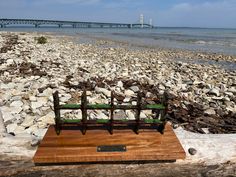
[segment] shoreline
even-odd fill
[[[73,103],[78,102],[83,86],[89,90],[89,102],[96,103],[106,103],[109,98],[108,91],[113,90],[119,95],[115,100],[129,104],[136,104],[134,98],[139,90],[143,91],[147,98],[154,98],[157,93],[162,94],[167,90],[169,94],[169,104],[170,108],[168,120],[175,126],[179,126],[189,131],[204,134],[230,134],[223,136],[227,141],[227,137],[236,133],[235,125],[236,113],[236,71],[226,70],[213,65],[194,64],[183,61],[176,61],[170,58],[180,58],[184,56],[191,59],[195,54],[180,53],[172,51],[147,49],[139,50],[133,50],[113,41],[98,40],[95,44],[79,44],[75,38],[66,36],[59,37],[49,34],[0,32],[0,109],[3,115],[3,120],[6,131],[0,135],[1,146],[0,155],[11,156],[27,153],[31,156],[42,138],[49,124],[54,124],[54,114],[52,110],[52,93],[56,90],[60,91],[62,103]],[[91,119],[98,117],[108,118],[107,113],[102,111],[89,113]],[[74,111],[61,113],[64,116],[81,118],[81,113]],[[119,116],[134,119],[134,112],[119,112]],[[47,39],[47,44],[38,44],[36,38],[44,35]],[[148,118],[154,115],[149,112],[144,112],[142,116]],[[235,161],[235,157],[227,157],[231,159]],[[200,156],[197,162],[201,161],[202,156]],[[220,157],[214,161],[219,161]],[[222,163],[226,162],[224,158]]]
[[[165,58],[169,58],[173,59],[171,53],[175,52],[175,58],[181,59],[192,60],[208,60],[217,62],[222,61],[236,63],[236,55],[227,54],[227,53],[206,51],[199,49],[187,49],[181,48],[165,47],[157,45],[145,44],[139,44],[136,40],[136,42],[132,41],[128,41],[121,39],[113,39],[110,37],[101,36],[97,36],[93,34],[87,34],[80,32],[73,34],[58,32],[29,32],[21,31],[17,32],[7,31],[0,31],[0,33],[14,33],[31,34],[55,36],[58,37],[71,40],[72,41],[79,44],[91,44],[91,43],[98,46],[102,46],[109,47],[108,44],[112,47],[128,47],[130,51],[131,50],[148,50],[152,52],[162,52],[164,53],[163,57]],[[233,66],[236,67],[236,64]],[[81,41],[82,38],[82,43]]]
[[[185,58],[183,59],[190,60],[194,60],[203,59],[217,61],[215,62],[224,61],[236,63],[236,55],[229,55],[222,53],[216,53],[208,51],[194,50],[186,49],[172,48],[157,46],[139,44],[136,42],[128,42],[121,39],[120,40],[116,39],[112,39],[108,37],[104,37],[92,36],[88,34],[81,33],[77,33],[80,37],[84,37],[86,41],[87,38],[90,43],[89,39],[95,41],[97,45],[106,45],[122,47],[127,47],[131,50],[149,50],[153,52],[165,52],[164,57],[168,57],[170,58],[172,57],[170,53],[175,53],[176,57],[180,59]],[[73,36],[75,35],[70,35]]]

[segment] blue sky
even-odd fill
[[[154,25],[158,26],[191,27],[223,27],[236,28],[236,0],[0,0],[0,18],[25,18],[48,19],[65,20],[88,21],[111,22],[117,22],[134,23],[138,21],[140,13],[144,14],[145,20],[148,22],[152,17]]]

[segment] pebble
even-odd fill
[[[214,109],[212,108],[210,108],[206,110],[205,109],[204,114],[211,115],[215,115],[216,113]]]
[[[17,128],[17,124],[15,123],[11,123],[13,124],[8,124],[6,127],[8,133],[14,133],[16,128]]]
[[[25,127],[29,127],[33,125],[35,119],[36,118],[28,115],[27,115],[21,125],[21,126]]]
[[[95,90],[97,93],[101,93],[105,95],[106,97],[110,97],[111,93],[110,91],[104,88],[102,88],[96,87]]]
[[[131,110],[127,110],[126,113],[128,119],[131,120],[135,120],[135,115]]]
[[[23,106],[24,103],[21,101],[14,101],[9,105],[12,107],[19,107]]]
[[[105,114],[103,112],[99,112],[96,116],[97,119],[109,119],[109,117]]]
[[[189,148],[188,151],[190,155],[195,155],[197,152],[198,151],[194,148]]]
[[[32,147],[35,147],[39,145],[40,143],[40,139],[34,138],[30,141],[32,142],[30,143]]]
[[[34,111],[35,110],[38,108],[42,107],[44,103],[42,102],[31,102],[31,107]]]
[[[137,86],[134,86],[130,87],[130,89],[131,90],[136,93],[139,91],[139,87]]]
[[[123,88],[123,82],[122,81],[118,81],[117,85],[119,88]]]
[[[114,120],[126,119],[125,118],[127,117],[125,113],[125,111],[121,110],[117,111],[115,111],[114,116]]]
[[[236,87],[230,87],[228,90],[228,92],[232,92],[232,93],[236,94]]]
[[[30,96],[29,99],[31,102],[36,102],[37,100],[38,99],[34,96]]]
[[[212,94],[213,94],[218,97],[220,96],[220,90],[215,88],[213,88],[207,93]]]
[[[125,95],[128,97],[136,96],[135,95],[134,91],[130,90],[125,90]]]
[[[43,123],[52,125],[55,124],[55,116],[54,112],[49,112],[47,115],[43,116],[36,121],[41,122]]]

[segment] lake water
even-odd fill
[[[9,27],[7,28],[0,28],[0,31],[12,31],[35,32],[51,32],[59,34],[70,35],[77,35],[81,34],[82,36],[99,37],[111,39],[146,46],[165,48],[174,48],[192,50],[203,51],[215,53],[219,53],[232,55],[236,55],[236,29],[215,29],[193,28],[163,28],[148,29],[139,29],[135,28],[131,29],[113,28],[57,28],[53,27],[35,28],[26,27],[22,28],[14,27]]]

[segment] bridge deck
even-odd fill
[[[168,160],[185,159],[185,153],[181,145],[172,129],[167,123],[165,131],[163,136],[155,130],[140,130],[140,134],[136,134],[131,130],[114,130],[114,134],[110,135],[107,130],[88,130],[84,136],[79,130],[63,130],[59,136],[56,135],[55,131],[53,126],[50,126],[44,138],[39,146],[37,151],[34,157],[34,161],[36,164],[59,163],[91,162],[137,161],[155,160]],[[126,145],[126,152],[97,152],[97,148],[102,145]]]
[[[118,27],[127,28],[138,27],[142,26],[151,28],[154,26],[147,24],[137,24],[119,23],[112,23],[96,22],[92,22],[74,21],[69,21],[51,20],[46,20],[28,19],[0,19],[0,26],[1,28],[6,27],[10,25],[33,25],[36,27],[38,27],[46,25],[55,25],[59,27],[68,26],[68,25],[74,28],[79,27],[98,28],[98,27],[102,28],[107,27],[107,28]]]

